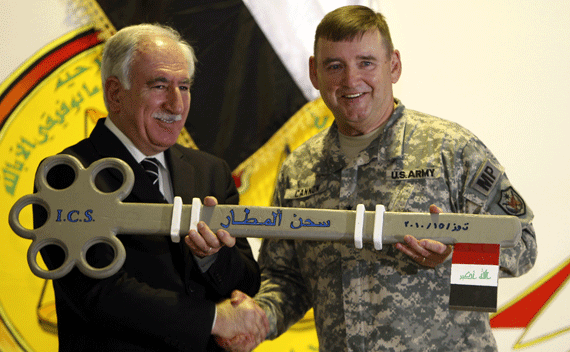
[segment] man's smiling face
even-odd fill
[[[137,147],[140,151],[147,155],[154,155],[167,149],[175,143],[186,121],[190,105],[190,90],[191,80],[187,60],[178,44],[167,38],[153,37],[143,42],[134,55],[130,73],[131,87],[127,90],[117,83],[113,85],[118,91],[119,103],[114,105],[116,109],[113,121]]]

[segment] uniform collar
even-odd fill
[[[373,141],[370,144],[366,150],[369,157],[377,156],[379,160],[386,159],[402,158],[403,150],[404,135],[406,122],[404,115],[405,106],[398,99],[394,99],[396,107],[389,119],[383,128],[383,132]],[[324,137],[323,142],[324,163],[317,166],[317,173],[331,173],[344,168],[348,166],[348,162],[343,156],[340,149],[339,133],[337,124],[334,121]],[[369,162],[369,160],[364,160],[363,163]]]
[[[402,157],[404,152],[403,148],[404,142],[404,136],[406,123],[406,119],[404,115],[405,107],[399,99],[394,99],[396,106],[390,118],[384,127],[384,131],[382,134],[381,145],[385,147],[385,158],[389,159],[393,159]],[[378,152],[382,152],[382,146]]]

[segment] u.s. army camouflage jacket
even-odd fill
[[[262,245],[259,259],[263,270],[261,291],[255,298],[267,312],[271,325],[270,338],[277,337],[313,307],[320,351],[477,351],[495,351],[497,347],[491,331],[488,313],[449,310],[451,257],[435,269],[420,266],[392,246],[386,246],[379,252],[367,243],[361,251],[349,243],[278,240],[265,240]],[[341,153],[336,124],[315,136],[292,153],[284,163],[278,178],[274,200],[275,206],[338,209],[354,209],[359,204],[364,204],[367,210],[374,210],[375,204],[384,204],[387,211],[427,212],[430,204],[436,204],[445,212],[516,215],[524,227],[521,239],[514,248],[501,250],[500,264],[502,277],[515,277],[527,272],[534,264],[537,253],[535,234],[531,222],[533,214],[510,183],[502,167],[484,144],[468,131],[457,124],[407,109],[396,99],[397,107],[384,128],[384,132],[353,160],[346,160]]]

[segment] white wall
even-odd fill
[[[4,81],[15,70],[44,46],[77,28],[84,20],[78,13],[72,14],[68,11],[70,7],[65,3],[70,0],[0,0],[0,50],[2,63],[0,65],[0,82]]]
[[[403,63],[403,75],[395,87],[395,93],[407,107],[425,112],[460,123],[480,137],[505,167],[509,178],[534,212],[539,254],[535,268],[521,278],[499,281],[499,306],[505,304],[526,291],[533,285],[570,257],[570,217],[567,213],[570,203],[570,139],[568,135],[570,124],[570,1],[512,0],[455,1],[449,0],[429,1],[380,1],[380,9],[387,18],[396,48],[400,50]],[[569,324],[567,302],[570,298],[570,290],[564,288],[526,333],[526,340],[566,329]],[[570,333],[565,332],[534,346],[528,351],[569,351]],[[502,351],[510,351],[515,339],[519,338],[522,332],[495,331]]]

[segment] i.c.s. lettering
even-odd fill
[[[91,209],[85,210],[83,213],[83,217],[81,217],[81,212],[78,210],[73,210],[65,212],[63,209],[57,209],[57,213],[56,222],[73,222],[71,223],[80,222],[90,222],[94,221],[92,216],[93,210]]]

